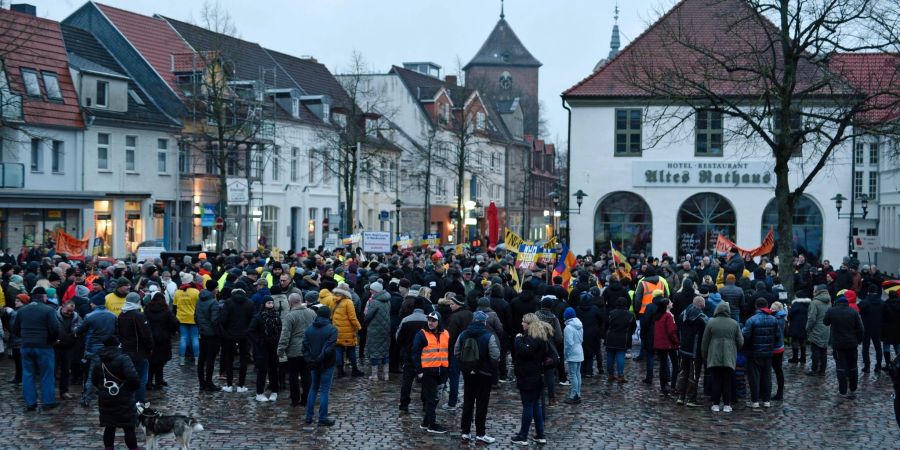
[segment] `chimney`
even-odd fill
[[[36,6],[29,4],[22,3],[18,4],[10,4],[10,10],[13,11],[32,16],[36,16]]]
[[[445,78],[445,82],[453,86],[457,86],[457,76],[455,75],[446,75]]]

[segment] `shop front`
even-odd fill
[[[93,255],[120,258],[136,253],[139,245],[145,241],[160,240],[165,247],[165,234],[167,219],[165,202],[156,202],[149,198],[149,194],[132,194],[121,196],[108,196],[104,199],[95,201],[93,205],[94,229]]]
[[[14,191],[0,189],[0,246],[17,254],[22,247],[43,246],[52,246],[57,229],[79,238],[83,237],[92,227],[90,219],[93,214],[93,199],[101,194],[86,192]]]

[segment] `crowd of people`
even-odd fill
[[[896,287],[874,266],[862,266],[849,256],[835,269],[827,260],[815,265],[800,255],[794,259],[793,295],[788,294],[778,274],[777,259],[742,257],[736,248],[723,257],[686,255],[678,260],[664,253],[660,258],[639,254],[618,263],[609,255],[579,255],[570,282],[542,263],[517,271],[515,254],[475,249],[458,254],[428,248],[399,250],[383,255],[320,248],[279,254],[224,252],[209,258],[203,253],[136,263],[68,260],[58,257],[2,264],[2,329],[6,353],[15,361],[14,383],[20,383],[26,411],[54,409],[63,400],[76,400],[88,408],[97,397],[105,446],[112,449],[116,428],[124,428],[127,447],[135,448],[136,403],[146,403],[146,391],[167,389],[166,364],[195,365],[198,392],[249,393],[258,402],[273,402],[286,389],[292,407],[305,408],[305,424],[335,425],[329,410],[329,390],[335,378],[367,376],[372,382],[400,377],[399,414],[409,416],[414,384],[420,385],[422,429],[439,435],[451,428],[438,422],[437,409],[462,409],[459,426],[462,440],[492,443],[487,427],[491,391],[512,382],[520,393],[523,419],[511,442],[527,446],[533,422],[532,442],[546,444],[544,421],[548,407],[582,402],[582,380],[606,375],[606,384],[626,384],[625,359],[643,362],[644,385],[659,383],[659,394],[679,406],[696,407],[708,403],[714,413],[731,413],[739,398],[746,398],[748,408],[767,408],[785,399],[784,364],[809,365],[806,376],[824,377],[831,348],[840,395],[852,401],[858,386],[859,350],[862,346],[862,371],[889,371],[896,389],[900,389],[900,301]],[[246,383],[252,360],[256,386]],[[80,397],[69,388],[81,385]]]

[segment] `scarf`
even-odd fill
[[[267,338],[276,338],[278,337],[282,327],[280,315],[274,308],[263,308],[260,314],[260,318],[263,322],[263,327],[264,333]]]
[[[133,303],[127,302],[122,306],[121,311],[122,313],[134,310],[140,310],[142,306],[138,303]]]

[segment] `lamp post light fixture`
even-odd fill
[[[399,241],[400,233],[400,211],[403,203],[398,197],[393,203],[396,209],[395,214],[396,228],[397,238]]]
[[[830,199],[835,202],[835,206],[838,214],[838,219],[849,219],[848,244],[848,255],[852,254],[853,250],[853,219],[863,219],[867,218],[869,202],[868,197],[864,195],[859,196],[862,212],[857,214],[854,210],[854,199],[851,199],[851,207],[849,212],[843,213],[840,212],[844,201],[849,199],[848,198],[839,193],[834,197]]]

